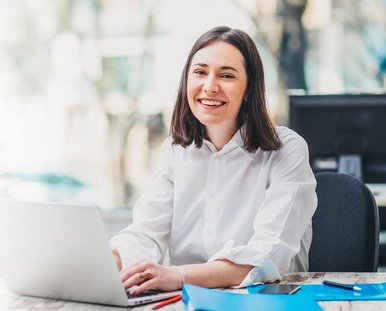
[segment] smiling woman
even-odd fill
[[[252,39],[244,32],[234,29],[218,27],[202,35],[193,46],[189,55],[183,71],[178,95],[172,118],[171,131],[174,143],[179,144],[184,147],[188,146],[194,141],[197,147],[202,147],[203,137],[208,138],[208,132],[207,125],[195,115],[199,106],[203,108],[208,106],[208,100],[204,106],[200,101],[214,98],[227,105],[226,110],[229,114],[227,118],[232,117],[237,121],[235,129],[244,128],[241,134],[247,151],[253,151],[259,148],[266,150],[277,150],[281,144],[273,125],[267,107],[263,65],[260,56]],[[219,147],[230,138],[220,130],[218,130],[223,137]],[[192,98],[192,96],[205,96],[201,98]],[[219,127],[210,127],[214,130]],[[233,132],[229,127],[228,131]]]
[[[135,206],[133,223],[110,241],[125,288],[133,288],[130,293],[138,294],[148,289],[177,290],[185,283],[209,287],[245,286],[255,282],[275,281],[282,278],[285,272],[306,271],[308,267],[308,253],[311,241],[311,219],[316,207],[315,180],[309,166],[307,145],[301,137],[287,128],[274,126],[268,113],[266,102],[263,67],[256,46],[247,34],[239,30],[226,27],[216,27],[206,32],[196,41],[186,61],[172,118],[170,137],[163,143],[160,163],[150,185]],[[168,248],[172,267],[167,267],[160,265]]]
[[[215,41],[197,52],[192,59],[192,64],[189,70],[187,95],[190,109],[199,122],[205,126],[207,136],[214,144],[219,151],[226,144],[237,130],[237,119],[245,94],[247,83],[247,77],[243,57],[239,50],[232,45],[221,41]],[[221,135],[221,142],[216,139],[219,134]]]

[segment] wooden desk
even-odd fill
[[[86,311],[109,311],[126,310],[123,308],[119,308],[80,303],[46,299],[29,297],[17,295],[8,292],[3,281],[0,278],[0,310],[16,310],[20,311],[39,310],[55,310],[59,311],[63,310]],[[386,273],[292,273],[286,275],[281,283],[321,283],[324,278],[341,282],[354,283],[367,283],[386,282]],[[347,310],[357,311],[361,310],[372,311],[386,310],[386,301],[332,301],[328,302],[318,302],[326,311]],[[179,302],[160,309],[160,311],[183,311],[184,309],[182,302]],[[129,309],[135,311],[147,311],[151,310],[152,305],[148,305]]]

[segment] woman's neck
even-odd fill
[[[236,132],[237,131],[237,127],[233,126],[229,127],[219,126],[206,126],[205,129],[206,134],[208,138],[211,142],[216,148],[219,151],[230,141]]]

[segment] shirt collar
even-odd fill
[[[211,152],[218,152],[223,155],[224,155],[233,150],[237,148],[239,148],[251,161],[255,156],[255,152],[249,152],[249,151],[245,149],[244,145],[244,141],[243,141],[241,132],[244,128],[240,128],[234,135],[228,143],[219,151],[217,151],[217,150],[213,144],[208,140],[204,139],[204,143],[208,148]]]

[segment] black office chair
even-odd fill
[[[316,272],[372,272],[377,271],[378,265],[379,243],[379,213],[373,195],[363,182],[349,175],[336,173],[315,173],[317,184],[316,190],[318,199],[318,206],[312,220],[313,238],[309,254],[309,271]]]

